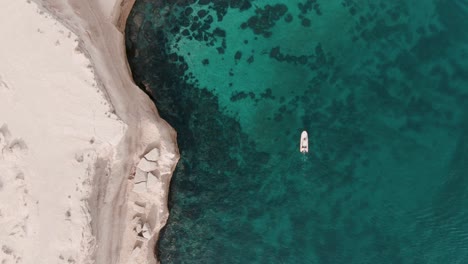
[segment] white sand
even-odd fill
[[[21,0],[3,2],[0,11],[0,33],[3,37],[0,48],[0,263],[155,263],[154,246],[160,229],[167,219],[167,193],[171,175],[179,156],[175,142],[175,132],[160,118],[151,100],[133,84],[127,67],[122,34],[118,30],[124,22],[133,1],[121,3],[117,0],[43,0],[36,4]],[[135,167],[143,163],[146,172]],[[149,152],[147,159],[142,156]]]
[[[112,0],[113,1],[105,0],[97,0],[98,5],[104,17],[110,21],[113,15],[114,8],[116,4],[120,4],[115,2],[117,2],[118,1]]]

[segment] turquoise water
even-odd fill
[[[155,101],[160,113],[177,131],[181,157],[172,181],[169,205],[171,215],[155,251],[163,264],[176,263],[338,263],[409,263],[466,263],[468,259],[468,32],[468,2],[464,0],[374,0],[291,0],[287,1],[211,0],[138,0],[128,20],[126,42],[129,61],[135,80]],[[310,153],[305,157],[298,152],[301,130],[309,131]]]

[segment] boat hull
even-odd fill
[[[308,153],[308,133],[305,131],[304,130],[301,134],[300,145],[300,152],[303,153]]]

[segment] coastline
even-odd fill
[[[123,34],[114,23],[120,22],[123,26],[134,2],[115,0],[112,12],[108,18],[99,7],[100,2],[88,1],[71,1],[67,4],[43,5],[47,10],[74,31],[81,38],[80,48],[86,53],[94,67],[100,83],[116,113],[127,126],[127,132],[117,148],[118,158],[111,163],[104,161],[96,163],[95,185],[89,203],[93,233],[96,237],[98,248],[94,253],[95,263],[156,263],[154,251],[160,229],[164,226],[168,216],[167,203],[170,179],[179,157],[176,141],[176,133],[166,122],[159,117],[156,107],[149,97],[134,84],[127,61]],[[146,192],[135,192],[134,188],[137,170],[136,166],[146,153],[156,148],[160,153],[159,162],[153,171],[159,171],[158,180],[159,184]],[[135,230],[149,225],[151,235],[147,238],[139,236]],[[109,178],[102,179],[102,174],[110,174]]]
[[[36,263],[34,258],[50,262],[48,258],[57,257],[60,263],[129,263],[157,263],[154,251],[160,229],[165,225],[168,215],[167,203],[170,179],[179,158],[175,131],[162,119],[150,98],[133,83],[125,52],[123,28],[134,1],[107,0],[93,1],[37,0],[38,12],[50,22],[68,29],[78,45],[74,50],[83,61],[81,66],[74,66],[77,71],[85,71],[94,80],[92,84],[70,84],[67,94],[85,88],[96,100],[96,105],[102,104],[106,107],[101,111],[107,115],[101,119],[94,119],[94,132],[87,122],[90,118],[83,117],[85,123],[76,125],[69,121],[75,117],[67,117],[71,131],[80,129],[87,130],[77,136],[73,134],[60,135],[60,141],[52,147],[63,160],[45,159],[49,168],[55,162],[65,163],[63,170],[74,169],[63,176],[64,171],[57,170],[44,179],[39,172],[35,180],[41,179],[43,183],[56,188],[59,196],[65,192],[56,180],[63,178],[64,184],[74,188],[75,182],[84,181],[83,186],[75,187],[82,195],[73,199],[72,208],[80,212],[79,216],[66,212],[67,220],[54,219],[58,224],[72,222],[74,226],[66,226],[59,230],[49,229],[51,240],[59,233],[63,241],[76,241],[68,246],[51,246],[50,251],[41,252],[42,242],[49,242],[44,238],[31,237],[30,249],[22,244],[20,238],[11,242],[12,248],[16,246],[19,252],[31,253],[31,258],[23,257],[26,263]],[[35,129],[32,123],[18,125],[27,145],[31,143],[30,152],[35,152],[32,142],[40,142],[40,137],[25,136],[28,130]],[[89,148],[88,144],[95,144],[91,147],[93,155],[89,160],[75,153],[71,158],[61,153],[62,149],[73,151]],[[78,115],[89,110],[91,117],[98,112],[88,108],[94,107],[85,98],[73,106]],[[53,104],[55,100],[63,101],[61,97],[53,98],[53,93],[62,91],[60,87],[47,84],[48,79],[40,76],[51,90],[43,100]],[[102,138],[82,140],[74,145],[69,142],[78,137],[87,137],[91,133],[106,134]],[[44,206],[49,211],[61,198],[50,194]],[[11,134],[0,121],[0,142]],[[13,256],[15,251],[7,247],[0,255],[0,260]],[[51,256],[62,251],[78,257]],[[29,155],[24,151],[16,154],[15,164],[23,161],[16,156]],[[53,125],[58,122],[54,115],[60,108],[50,116]],[[0,159],[0,171],[9,164]],[[48,213],[38,213],[38,218],[45,219]],[[100,128],[101,123],[109,122],[109,128]],[[16,144],[8,147],[21,149],[23,144]],[[26,162],[23,168],[37,169]],[[62,50],[61,57],[74,49]],[[45,50],[53,55],[51,45]],[[71,161],[82,163],[80,169]],[[13,134],[19,129],[12,125]],[[36,208],[27,208],[30,214]],[[28,100],[23,103],[28,110]],[[19,219],[25,215],[16,216],[12,213],[15,218]],[[43,259],[41,254],[51,255]],[[47,151],[47,147],[36,147]],[[26,232],[25,237],[34,236]],[[70,80],[64,80],[63,87]],[[54,135],[44,134],[52,139]],[[1,84],[9,82],[1,79]],[[45,122],[38,117],[37,122]],[[65,99],[62,108],[67,106]],[[11,189],[14,194],[20,191]],[[18,252],[17,260],[22,258]],[[19,104],[13,100],[12,105]],[[76,177],[81,173],[83,178]],[[43,220],[49,225],[54,224]]]
[[[108,94],[117,114],[127,126],[127,133],[118,148],[123,157],[129,158],[128,162],[114,162],[106,172],[110,174],[113,182],[102,181],[93,191],[90,201],[91,219],[96,223],[92,227],[93,233],[96,237],[99,250],[95,250],[95,258],[97,263],[156,263],[154,249],[161,229],[165,224],[168,216],[167,203],[170,179],[179,157],[176,141],[175,131],[163,120],[159,116],[154,104],[147,95],[134,84],[127,61],[123,34],[115,23],[119,22],[123,28],[134,1],[116,1],[110,18],[112,22],[106,21],[105,16],[94,11],[99,9],[96,2],[71,1],[72,9],[78,10],[76,20],[70,19],[70,26],[82,32],[76,34],[84,41],[82,48],[87,51],[91,61],[106,61],[100,66],[109,65],[107,69],[96,67],[96,74],[101,77],[102,87]],[[135,175],[138,169],[134,167],[151,149],[158,149],[160,153],[159,162],[152,172],[159,172],[156,186],[148,187],[147,192],[135,192]],[[149,227],[150,236],[146,238],[139,236],[135,231],[142,222],[141,228]],[[110,201],[100,198],[103,187],[107,196],[113,197]],[[128,106],[128,102],[133,102],[137,109]],[[128,149],[133,149],[133,155],[129,155]],[[81,19],[81,25],[74,24]],[[79,26],[84,26],[86,20],[88,28]],[[97,169],[103,164],[96,164]],[[99,232],[105,227],[104,232]],[[134,165],[127,167],[129,163]]]

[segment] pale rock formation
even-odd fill
[[[160,156],[160,152],[158,148],[155,148],[152,150],[144,156],[145,158],[146,159],[150,161],[154,161],[154,162],[158,161],[158,160]]]

